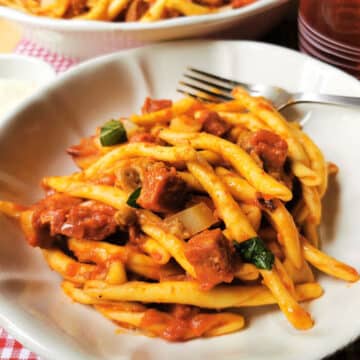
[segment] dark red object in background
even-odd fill
[[[347,45],[356,47],[360,47],[360,0],[301,0],[299,12],[308,25],[321,34],[329,38]]]
[[[299,47],[301,51],[307,54],[345,71],[354,76],[360,79],[360,0],[301,0],[300,4],[298,20],[299,40]]]

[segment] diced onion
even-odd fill
[[[124,127],[129,138],[140,129],[139,126],[134,123],[130,120],[125,118],[121,118],[120,120],[124,126]]]
[[[188,238],[202,231],[207,229],[211,226],[219,221],[214,215],[211,209],[205,204],[205,203],[201,202],[182,211],[168,217],[164,220],[165,226],[175,235],[182,238]]]

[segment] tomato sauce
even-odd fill
[[[71,262],[73,263],[69,263],[66,268],[66,275],[70,277],[72,277],[76,276],[79,271],[80,267],[80,264],[76,262]]]
[[[183,341],[206,335],[206,332],[220,325],[223,319],[220,314],[208,313],[200,313],[200,309],[184,305],[175,305],[170,313],[166,313],[153,309],[148,309],[145,313],[140,324],[140,328],[166,340],[171,341]]]

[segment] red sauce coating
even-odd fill
[[[232,0],[231,2],[232,8],[238,8],[252,3],[256,1],[257,0]]]
[[[153,309],[147,309],[139,327],[152,333],[169,341],[184,341],[193,338],[203,336],[205,332],[219,324],[219,320],[216,314],[201,314],[198,308],[178,304],[173,306],[172,312],[168,313],[163,312]]]
[[[77,275],[80,269],[80,264],[76,262],[72,262],[68,264],[66,268],[66,275],[70,277],[73,277]]]
[[[156,142],[156,138],[151,134],[146,132],[139,132],[141,133],[136,133],[130,137],[129,142],[132,143],[141,142],[154,143]]]
[[[229,130],[231,126],[227,123],[221,119],[217,112],[205,110],[200,112],[199,121],[203,124],[202,129],[202,130],[213,135],[221,137]]]
[[[72,156],[72,157],[75,162],[80,168],[84,168],[88,166],[98,158],[101,154],[100,149],[95,140],[97,138],[94,136],[87,138],[82,138],[80,144],[71,146],[66,149],[67,153]]]
[[[69,18],[81,15],[87,9],[88,5],[86,0],[70,0],[69,2],[69,6],[65,13],[64,17],[67,18]]]
[[[125,21],[128,22],[137,21],[145,14],[148,9],[150,5],[149,3],[143,0],[135,0],[130,3],[130,4],[127,9],[125,16]]]
[[[117,178],[116,178],[115,174],[106,174],[108,175],[103,175],[103,176],[99,178],[94,180],[93,183],[96,184],[101,185],[114,186]]]
[[[185,245],[185,255],[188,260],[193,266],[196,273],[197,279],[200,283],[203,290],[208,290],[222,282],[232,282],[234,274],[232,256],[232,252],[228,240],[223,235],[221,230],[218,228],[213,230],[206,230],[192,237]]]
[[[260,130],[252,134],[250,138],[250,145],[252,149],[256,152],[264,163],[265,167],[269,170],[278,170],[282,168],[285,162],[287,156],[288,146],[285,140],[284,141],[281,137],[274,133],[266,130]]]
[[[163,109],[168,108],[172,106],[172,101],[167,99],[152,99],[149,97],[147,97],[141,109],[143,114],[158,111]]]

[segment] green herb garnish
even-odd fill
[[[110,146],[125,142],[127,141],[127,136],[126,131],[121,121],[113,120],[109,120],[101,127],[100,138],[100,142],[102,146]]]
[[[128,205],[134,208],[140,208],[140,206],[136,202],[140,195],[141,191],[141,189],[143,188],[139,187],[131,193],[127,201],[127,205]]]
[[[253,237],[246,241],[241,243],[234,242],[234,246],[236,251],[242,258],[244,262],[248,262],[254,264],[257,268],[262,269],[271,270],[274,262],[274,256],[271,251],[267,249],[263,241],[258,237]]]

